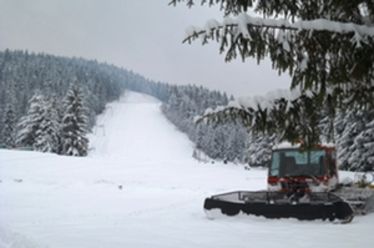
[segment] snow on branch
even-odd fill
[[[230,121],[239,122],[250,132],[258,133],[259,132],[269,135],[276,135],[280,141],[296,142],[300,141],[308,147],[320,143],[320,132],[318,124],[321,119],[322,111],[315,111],[319,99],[314,91],[302,91],[295,89],[293,90],[280,90],[274,91],[262,97],[256,96],[257,97],[242,98],[237,101],[231,102],[226,106],[222,106],[215,109],[208,110],[201,116],[195,118],[195,123],[206,122],[204,123],[220,124]]]
[[[207,22],[204,28],[189,27],[186,31],[186,36],[184,42],[189,41],[193,38],[200,37],[208,37],[215,31],[233,27],[237,27],[239,34],[242,34],[244,38],[250,38],[248,30],[248,26],[262,27],[278,29],[282,29],[298,31],[304,30],[313,31],[327,31],[335,33],[354,33],[357,41],[365,37],[374,37],[374,27],[352,23],[347,23],[332,21],[325,19],[318,19],[307,21],[303,20],[292,22],[286,19],[266,19],[253,16],[246,13],[242,13],[235,18],[227,17],[221,23],[215,20],[211,20]]]
[[[291,90],[287,89],[277,89],[279,90],[272,91],[263,96],[243,97],[238,99],[238,104],[243,108],[249,109],[250,108],[254,109],[259,108],[264,109],[268,108],[269,109],[273,107],[274,107],[275,102],[280,99],[284,99],[290,101],[292,101],[298,98],[301,94],[300,90],[296,89]],[[231,105],[234,103],[228,103]]]
[[[292,101],[298,98],[301,94],[300,90],[296,89],[291,90],[287,89],[279,89],[267,93],[266,95],[262,96],[242,97],[237,100],[232,100],[234,101],[229,102],[227,106],[220,106],[215,109],[214,110],[210,108],[205,111],[203,115],[215,114],[213,113],[223,112],[229,108],[246,109],[253,109],[255,110],[259,108],[262,109],[269,109],[273,108],[276,102],[280,99],[284,99],[288,101]],[[304,93],[309,95],[309,90],[308,93]],[[195,120],[198,120],[199,116],[198,118]]]
[[[296,89],[291,90],[285,89],[279,89],[267,93],[266,95],[262,96],[243,97],[239,98],[230,102],[225,106],[219,106],[214,109],[208,108],[202,116],[195,116],[195,122],[205,121],[214,116],[223,115],[227,114],[233,111],[242,113],[251,111],[256,111],[259,109],[265,110],[266,109],[272,109],[280,99],[285,99],[288,103],[300,97],[301,93],[300,90]],[[313,94],[312,92],[308,91],[303,94],[309,95]]]
[[[196,4],[196,2],[200,2],[201,5],[206,5],[210,7],[214,5],[218,5],[220,9],[224,11],[226,15],[233,13],[235,14],[239,13],[243,11],[247,11],[249,8],[254,6],[254,3],[258,0],[245,0],[247,1],[239,0],[202,0],[198,1],[194,0],[170,0],[169,5],[175,6],[179,3],[183,2],[190,8]]]

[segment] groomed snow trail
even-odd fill
[[[185,160],[191,160],[192,149],[193,145],[184,135],[177,131],[175,127],[164,118],[160,109],[160,102],[149,96],[133,93],[129,93],[117,103],[108,107],[105,115],[101,116],[98,120],[99,125],[95,129],[96,137],[93,137],[91,146],[95,149],[91,154],[97,156],[116,157],[124,161],[134,161],[141,160],[142,162],[163,161],[167,162]],[[111,120],[105,124],[107,119]]]
[[[338,225],[322,221],[270,220],[254,217],[220,218],[212,221],[206,218],[202,208],[204,197],[216,193],[241,189],[257,190],[265,187],[266,170],[245,171],[240,166],[217,164],[200,164],[191,158],[193,146],[189,140],[164,118],[160,110],[160,102],[149,96],[129,92],[118,101],[108,105],[106,111],[98,119],[94,133],[90,135],[91,149],[89,156],[85,158],[76,158],[30,152],[0,150],[0,247],[53,247],[86,248],[106,247],[110,248],[123,247],[174,247],[215,247],[262,247],[371,247],[374,242],[372,231],[374,224],[374,215],[356,218],[350,225]]]

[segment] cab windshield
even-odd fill
[[[298,150],[279,150],[273,152],[272,159],[271,167],[269,172],[271,176],[283,177],[292,176],[321,176],[325,174],[325,170],[324,161],[327,153],[323,150],[316,150],[306,151],[302,152]]]

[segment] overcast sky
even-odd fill
[[[222,14],[217,9],[199,6],[189,9],[183,5],[176,7],[168,6],[169,0],[0,0],[0,49],[19,49],[58,55],[82,57],[110,63],[135,71],[151,79],[176,84],[197,84],[206,86],[212,89],[224,90],[237,96],[254,95],[261,94],[277,88],[288,88],[290,79],[287,75],[281,77],[271,69],[271,63],[267,61],[259,65],[253,60],[249,60],[244,63],[239,60],[225,64],[223,55],[219,55],[217,44],[213,43],[203,46],[197,42],[192,45],[182,44],[186,28],[191,25],[202,26],[211,18],[222,19]]]

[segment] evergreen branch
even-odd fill
[[[313,1],[297,0],[288,1],[280,0],[217,0],[173,0],[168,4],[174,6],[179,3],[184,2],[190,9],[196,2],[200,2],[203,5],[211,6],[218,5],[223,12],[227,15],[231,14],[236,15],[251,10],[259,14],[264,17],[276,17],[280,16],[294,20],[300,19],[307,20],[326,18],[330,20],[341,21],[348,20],[355,23],[361,24],[365,23],[367,18],[360,13],[363,4],[367,10],[369,16],[369,20],[374,21],[374,3],[370,0],[354,0],[350,1],[330,0],[311,0]]]
[[[215,5],[219,5],[221,10],[225,11],[225,15],[232,14],[237,14],[241,12],[246,11],[250,8],[253,7],[256,1],[254,0],[200,0],[201,5],[207,5],[210,7]],[[173,5],[174,6],[179,3],[184,2],[185,2],[188,7],[190,8],[194,5],[196,1],[194,0],[173,0],[169,2],[169,5]]]
[[[222,24],[215,22],[212,26],[212,21],[207,22],[205,29],[200,29],[190,28],[183,42],[202,36],[205,38],[210,36],[219,30],[238,28],[238,35],[240,34],[249,39],[249,27],[258,27],[266,29],[276,29],[298,31],[304,30],[309,31],[325,31],[342,34],[354,33],[357,42],[366,37],[374,37],[374,27],[370,27],[366,25],[361,25],[353,23],[344,23],[325,19],[303,20],[292,23],[286,19],[266,19],[255,17],[242,13],[236,18],[225,18]]]
[[[324,97],[327,90],[334,91],[331,95],[337,106],[341,104],[354,103],[374,106],[374,101],[363,101],[374,97],[374,93],[372,89],[374,85],[374,28],[362,25],[350,24],[339,24],[335,22],[325,20],[301,21],[297,23],[291,23],[285,20],[265,20],[243,14],[236,19],[226,18],[223,23],[212,20],[207,23],[205,29],[191,29],[187,31],[188,36],[184,42],[190,42],[198,38],[203,38],[203,44],[210,40],[214,40],[220,43],[220,52],[225,54],[225,61],[235,60],[239,54],[243,60],[249,57],[257,58],[258,63],[268,55],[273,63],[273,67],[281,73],[288,72],[292,78],[292,87],[299,86],[303,89],[319,92],[320,97]],[[358,95],[364,95],[363,99]]]
[[[293,143],[300,143],[306,147],[311,147],[321,142],[320,137],[321,131],[318,125],[322,118],[322,111],[316,111],[316,106],[322,106],[318,102],[319,100],[317,94],[312,94],[310,97],[304,94],[294,99],[287,99],[283,97],[274,100],[273,105],[264,107],[259,104],[256,106],[229,106],[221,108],[215,111],[208,111],[202,116],[196,118],[195,123],[205,122],[209,124],[221,124],[230,121],[238,121],[247,128],[248,131],[255,133],[262,133],[270,136],[275,134],[280,141],[287,141]]]

